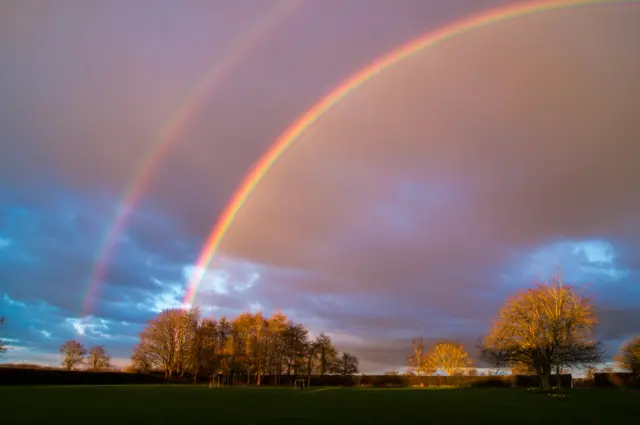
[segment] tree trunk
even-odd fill
[[[542,391],[548,391],[550,388],[550,371],[543,371],[539,376],[541,385],[540,386]]]

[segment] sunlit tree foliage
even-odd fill
[[[471,362],[466,351],[462,345],[446,342],[435,344],[431,351],[429,352],[426,360],[432,370],[442,370],[446,375],[450,376],[460,374],[463,369],[471,365]]]
[[[225,318],[202,318],[198,310],[171,309],[163,311],[149,322],[140,335],[140,342],[134,349],[130,369],[138,371],[162,370],[167,378],[190,376],[208,376],[211,381],[218,375],[230,376],[241,375],[247,376],[250,384],[260,384],[264,375],[278,376],[287,375],[304,375],[336,373],[339,369],[338,354],[329,336],[321,334],[314,340],[309,339],[308,331],[301,325],[294,323],[279,311],[268,318],[261,313],[243,313],[232,320]],[[348,366],[351,371],[358,360],[350,355]]]
[[[540,378],[541,386],[546,389],[550,386],[550,377],[553,367],[558,373],[565,366],[594,364],[602,359],[603,353],[598,342],[594,338],[595,327],[597,323],[594,306],[589,299],[577,293],[575,289],[562,283],[561,279],[555,278],[552,284],[541,284],[533,288],[518,293],[508,301],[499,313],[498,318],[489,333],[482,341],[481,352],[483,357],[498,367],[513,367],[518,365],[532,368]]]

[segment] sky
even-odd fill
[[[237,215],[204,277],[196,301],[206,316],[233,316],[243,311],[283,312],[312,331],[331,335],[339,350],[357,354],[365,374],[403,368],[411,337],[423,336],[428,342],[445,339],[461,342],[472,352],[508,296],[562,269],[564,279],[595,301],[601,322],[597,332],[611,358],[629,336],[640,333],[640,89],[640,5],[612,3],[536,14],[487,26],[422,51],[379,74],[339,102],[302,135],[265,176]],[[290,124],[349,75],[420,35],[479,12],[518,2],[447,0],[200,1],[9,1],[0,4],[0,314],[8,318],[0,333],[14,347],[2,361],[59,364],[58,347],[68,339],[105,346],[119,365],[125,365],[144,323],[164,308],[181,307],[192,269],[209,232],[250,167]],[[131,203],[121,201],[142,169],[150,172]],[[169,141],[150,169],[143,168],[162,140]],[[127,222],[113,233],[115,219],[130,209]],[[105,264],[97,286],[89,290],[98,264]],[[113,240],[113,249],[104,251],[105,240]]]

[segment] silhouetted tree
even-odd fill
[[[428,355],[426,361],[430,365],[430,369],[441,370],[448,376],[454,375],[459,373],[461,369],[468,367],[471,363],[468,358],[468,354],[462,345],[444,342],[446,343],[437,343]]]
[[[350,354],[345,352],[340,355],[336,370],[337,373],[343,376],[353,375],[359,373],[359,362],[356,356]]]
[[[640,336],[636,336],[621,347],[620,353],[616,356],[616,360],[620,368],[627,370],[632,373],[639,375],[640,373]]]
[[[5,354],[8,348],[8,345],[6,341],[2,339],[0,339],[0,358]],[[5,317],[0,317],[0,326],[4,324],[5,321]]]
[[[61,345],[60,352],[63,357],[61,364],[65,369],[70,370],[82,364],[87,353],[83,345],[75,340],[70,340]]]
[[[310,344],[307,330],[302,325],[298,324],[288,323],[283,335],[284,343],[284,356],[283,360],[285,365],[286,375],[300,375],[306,364],[305,359],[310,350]]]
[[[601,361],[603,353],[598,342],[594,340],[595,326],[597,322],[591,301],[577,293],[572,287],[562,284],[562,280],[554,277],[552,285],[538,285],[534,288],[519,293],[509,300],[499,313],[499,317],[490,332],[483,340],[480,346],[482,357],[499,367],[512,367],[518,365],[526,365],[534,369],[540,379],[541,387],[547,390],[550,386],[550,377],[553,366],[559,372],[563,366],[578,365],[588,365]]]
[[[94,371],[98,371],[108,369],[111,367],[110,360],[110,356],[108,356],[104,347],[102,346],[95,346],[90,348],[87,357],[87,365],[89,370]]]
[[[322,332],[313,343],[313,347],[318,363],[318,374],[321,376],[332,372],[335,370],[335,366],[337,362],[337,352],[330,337]]]

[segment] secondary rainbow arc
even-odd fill
[[[209,67],[186,96],[160,130],[130,181],[117,207],[115,216],[107,230],[97,251],[96,259],[89,279],[87,290],[82,299],[81,314],[85,316],[91,314],[102,281],[122,235],[145,190],[149,185],[157,169],[186,128],[191,119],[201,109],[205,102],[233,69],[271,30],[294,12],[301,4],[300,0],[283,0],[262,17],[242,36],[236,40],[223,56]]]

